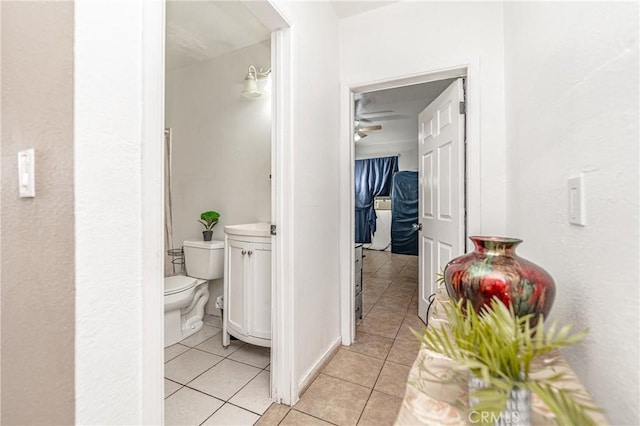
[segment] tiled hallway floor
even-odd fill
[[[365,250],[364,255],[363,312],[365,316],[356,331],[356,341],[351,347],[341,347],[293,408],[273,403],[256,425],[376,425],[385,426],[392,425],[400,408],[410,367],[417,355],[420,345],[409,329],[421,330],[424,326],[417,314],[417,301],[418,261],[417,257]]]
[[[170,425],[314,425],[392,425],[401,404],[409,371],[419,349],[419,344],[409,328],[421,330],[424,325],[417,316],[418,257],[366,250],[363,265],[363,321],[357,326],[356,341],[351,347],[341,347],[293,407],[270,403],[269,398],[269,350],[235,341],[227,351],[221,347],[221,326],[219,318],[208,316],[203,331],[165,350],[165,424]]]

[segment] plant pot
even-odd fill
[[[207,230],[209,231],[203,231],[203,240],[206,241],[210,241],[212,240],[213,232],[212,230]]]
[[[460,299],[471,301],[476,313],[486,304],[490,303],[493,297],[497,297],[507,306],[513,306],[516,315],[521,316],[532,313],[531,326],[535,325],[540,314],[547,318],[555,297],[555,284],[551,276],[541,267],[517,255],[514,249],[523,241],[515,238],[470,236],[475,246],[474,251],[454,259],[445,266],[444,275],[445,283],[449,296],[456,301]]]
[[[529,389],[514,387],[511,392],[506,402],[505,409],[498,414],[480,410],[475,410],[474,406],[483,400],[481,398],[472,396],[472,393],[478,390],[488,388],[487,384],[483,379],[471,374],[468,381],[469,405],[470,410],[468,416],[470,423],[492,423],[497,426],[531,426],[532,422],[531,397],[531,393]]]

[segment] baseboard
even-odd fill
[[[342,339],[339,335],[334,342],[320,358],[303,376],[298,385],[298,398],[304,393],[313,381],[320,373],[325,366],[330,360],[340,347]]]

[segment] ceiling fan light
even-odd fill
[[[354,133],[354,141],[356,141],[356,142],[368,136],[367,134],[359,130],[356,130]]]

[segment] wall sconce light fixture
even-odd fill
[[[244,81],[243,89],[241,93],[243,97],[250,98],[256,98],[260,97],[268,84],[271,71],[271,68],[265,71],[262,67],[258,70],[252,65],[250,65]]]

